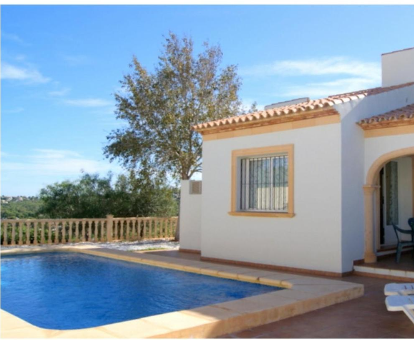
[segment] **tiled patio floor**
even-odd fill
[[[363,297],[331,306],[312,312],[251,329],[222,336],[229,338],[414,338],[414,326],[402,312],[388,312],[385,306],[383,289],[385,284],[392,281],[388,280],[356,276],[348,276],[341,280],[364,284],[365,288],[365,293]],[[196,260],[200,257],[195,254],[180,253],[177,251],[152,252],[157,255],[178,257]]]

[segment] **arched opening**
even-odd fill
[[[368,172],[364,189],[365,221],[365,248],[364,259],[366,263],[372,263],[377,261],[377,250],[382,244],[393,243],[393,234],[392,223],[399,224],[404,226],[407,214],[414,216],[414,147],[410,147],[393,151],[385,154],[380,157],[373,163]]]

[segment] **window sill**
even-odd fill
[[[261,217],[280,218],[292,218],[296,215],[294,213],[290,213],[270,212],[262,212],[236,211],[231,211],[227,213],[232,216],[237,216],[256,217]]]

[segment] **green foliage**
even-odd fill
[[[40,191],[40,198],[44,203],[42,213],[48,215],[52,218],[76,218],[101,217],[105,217],[105,208],[108,204],[110,198],[111,186],[111,177],[105,178],[101,178],[97,175],[83,174],[79,181],[66,181],[49,185]]]
[[[41,190],[40,197],[43,202],[43,206],[40,212],[53,218],[101,218],[109,214],[120,217],[149,216],[172,216],[178,213],[176,194],[177,189],[166,185],[158,178],[143,178],[137,179],[131,174],[130,176],[120,175],[112,186],[112,174],[101,178],[96,174],[83,174],[78,181],[66,181],[48,186]]]
[[[115,95],[117,103],[116,117],[127,123],[127,128],[113,130],[108,137],[108,144],[103,151],[110,160],[118,159],[125,168],[140,171],[152,169],[161,174],[170,173],[176,179],[189,179],[196,172],[201,171],[202,149],[202,140],[199,134],[191,130],[192,125],[236,115],[241,112],[241,103],[238,96],[241,81],[236,72],[236,66],[232,65],[220,69],[222,52],[219,46],[214,46],[204,43],[202,52],[195,56],[192,38],[179,39],[175,34],[170,33],[166,40],[158,65],[153,73],[146,70],[134,56],[131,66],[132,72],[121,81],[123,92]]]
[[[6,203],[1,203],[1,219],[13,219],[18,218],[22,219],[33,218],[37,218],[43,203],[41,200],[35,198],[35,199],[20,201],[13,201]]]

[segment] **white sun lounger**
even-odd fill
[[[389,283],[391,284],[386,284],[384,288],[384,293],[386,296],[401,295],[414,295],[414,283]]]
[[[396,295],[394,296],[388,296],[385,301],[386,307],[388,311],[403,311],[414,324],[414,296],[406,296]]]

